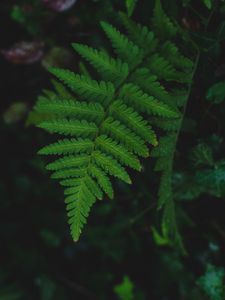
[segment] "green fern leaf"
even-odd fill
[[[86,182],[86,184],[90,191],[94,194],[97,199],[102,200],[103,196],[103,193],[98,184],[94,179],[87,175],[85,180]]]
[[[70,167],[80,167],[84,166],[88,164],[90,160],[90,156],[88,155],[79,155],[75,156],[71,156],[65,157],[58,159],[54,162],[51,163],[46,166],[47,170],[57,170]]]
[[[98,167],[94,165],[92,165],[89,172],[97,181],[99,185],[102,189],[109,197],[111,199],[113,199],[114,195],[112,185],[109,179],[104,171]]]
[[[111,139],[104,135],[100,136],[96,139],[97,146],[104,152],[115,157],[120,163],[130,167],[136,170],[141,170],[141,166],[139,160],[130,152],[124,147]]]
[[[122,89],[120,93],[120,98],[131,104],[135,109],[141,112],[143,112],[164,117],[172,118],[177,117],[179,116],[178,112],[173,110],[173,109],[166,104],[162,102],[160,102],[153,97],[145,93],[137,86],[133,84],[125,84]]]
[[[81,153],[90,153],[93,148],[94,144],[90,139],[85,139],[79,138],[77,139],[70,139],[72,140],[67,139],[59,140],[56,142],[44,147],[40,150],[39,150],[38,154],[47,155],[60,155],[64,154]]]
[[[177,34],[177,29],[161,9],[161,4],[157,0],[153,22],[156,34],[150,31],[147,26],[143,26],[132,21],[125,15],[121,13],[121,18],[128,32],[128,37],[110,24],[102,22],[101,25],[110,42],[115,53],[114,58],[107,50],[97,50],[81,44],[73,44],[74,49],[98,71],[100,80],[96,81],[86,67],[82,66],[84,76],[76,74],[71,71],[57,68],[50,68],[50,72],[61,82],[53,81],[55,92],[43,91],[44,96],[39,97],[34,112],[45,116],[37,126],[53,133],[76,138],[63,139],[42,148],[38,153],[46,155],[60,155],[58,159],[48,164],[46,169],[53,170],[52,178],[59,179],[61,185],[65,187],[66,201],[72,236],[74,240],[78,240],[91,208],[95,201],[103,198],[103,193],[113,198],[112,176],[130,184],[131,180],[126,168],[129,167],[141,171],[140,157],[149,157],[149,146],[155,146],[151,155],[157,159],[156,169],[162,171],[162,178],[159,193],[159,207],[164,209],[163,228],[165,234],[172,236],[170,231],[177,228],[169,219],[175,215],[174,205],[172,195],[172,168],[178,131],[181,125],[182,117],[180,110],[184,105],[192,67],[191,61],[183,56],[170,38]],[[157,139],[155,127],[161,128],[168,132],[167,136]],[[179,87],[178,92],[167,89],[167,85]],[[161,82],[170,82],[164,87]],[[175,235],[177,242],[179,236],[177,231]],[[160,15],[166,18],[160,21]]]
[[[131,180],[128,174],[122,166],[114,159],[110,156],[103,153],[99,151],[96,151],[93,155],[95,161],[98,166],[99,166],[107,173],[124,181],[125,182],[130,184],[131,182]]]
[[[94,203],[96,200],[96,198],[87,186],[84,180],[82,180],[80,184],[81,185],[78,185],[76,189],[76,193],[73,194],[69,196],[65,199],[66,207],[68,211],[69,223],[71,227],[71,231],[73,238],[74,241],[77,241],[79,238],[83,227],[86,223],[86,220],[89,214],[91,207]]]
[[[169,132],[172,131],[176,131],[180,129],[181,125],[181,120],[180,118],[172,120],[170,119],[166,119],[162,120],[158,118],[156,118],[151,120],[152,124],[158,127],[159,128]]]
[[[173,98],[173,94],[172,96],[159,81],[157,77],[158,76],[152,75],[152,74],[148,68],[141,68],[137,70],[136,70],[134,74],[133,73],[132,81],[136,83],[143,91],[158,100],[166,103],[170,105],[171,107],[171,98]]]
[[[140,61],[143,57],[143,51],[142,51],[132,42],[124,35],[119,32],[116,28],[109,24],[105,22],[101,22],[101,25],[106,34],[110,40],[114,49],[115,53],[117,54],[120,59],[128,63],[131,69],[133,65]]]
[[[57,171],[53,173],[52,174],[51,178],[56,179],[61,179],[75,177],[80,177],[84,176],[86,172],[86,168],[67,168],[69,169],[65,169]]]
[[[55,80],[52,80],[52,83],[54,87],[58,97],[59,97],[63,99],[73,99],[73,96],[67,89],[63,84]]]
[[[106,100],[106,103],[112,99],[115,91],[114,87],[112,83],[108,82],[101,81],[100,83],[87,77],[83,75],[78,75],[68,70],[61,69],[57,68],[52,68],[48,70],[71,89],[71,90],[76,92],[76,94],[80,96],[84,100],[92,101],[97,100],[101,102],[105,102]]]
[[[154,33],[151,31],[145,26],[143,26],[139,24],[137,24],[129,18],[124,14],[120,12],[120,16],[123,23],[127,30],[128,34],[130,40],[141,49],[142,49],[145,55],[146,55],[155,51],[158,42],[155,38]]]
[[[188,73],[180,72],[178,72],[172,64],[162,56],[158,54],[153,54],[149,59],[147,65],[150,70],[160,79],[167,81],[175,81],[183,83],[188,83],[190,82],[190,78]]]
[[[75,116],[78,117],[96,120],[101,120],[103,117],[104,112],[103,108],[100,104],[96,103],[90,103],[80,102],[72,100],[58,100],[60,99],[49,100],[44,97],[40,96],[42,97],[39,97],[37,103],[35,107],[35,110],[40,113],[47,113],[58,116],[65,117]]]
[[[132,15],[136,5],[137,1],[138,0],[126,0],[126,5],[129,18],[131,15]]]
[[[111,107],[111,108],[110,112],[112,116],[119,119],[122,123],[127,125],[130,130],[134,131],[134,133],[138,136],[139,136],[145,141],[155,146],[158,144],[156,135],[152,128],[148,123],[148,122],[143,119],[141,115],[140,115],[136,112],[130,107],[126,106],[122,101],[116,101]]]
[[[73,48],[84,58],[94,67],[95,67],[98,72],[107,80],[115,82],[118,84],[122,81],[127,77],[129,71],[128,69],[128,65],[120,60],[116,60],[112,58],[106,53],[103,51],[99,51],[95,49],[89,47],[85,45],[79,44],[73,44]]]
[[[93,135],[97,133],[97,128],[95,124],[93,123],[88,122],[84,120],[81,121],[77,120],[61,119],[57,119],[59,120],[52,120],[43,122],[37,126],[53,133],[58,133],[63,135],[80,136],[88,136]]]
[[[154,29],[154,30],[159,38],[160,37],[162,40],[166,40],[169,39],[173,37],[177,34],[178,29],[168,17],[165,13],[162,8],[161,2],[160,0],[156,0],[155,5],[153,17],[152,21]]]
[[[148,157],[149,153],[148,149],[143,140],[118,121],[110,117],[104,122],[103,127],[103,133],[109,134],[112,138],[115,138],[115,140],[123,144],[131,151],[143,157]]]
[[[62,186],[69,187],[75,187],[80,184],[80,183],[82,179],[82,176],[81,178],[77,177],[78,178],[73,178],[61,180],[60,183]]]
[[[177,68],[182,70],[186,70],[187,68],[187,71],[193,68],[193,62],[189,59],[180,54],[179,50],[178,49],[175,44],[170,41],[166,41],[162,47],[161,49],[161,53],[165,59],[166,59]]]
[[[55,98],[57,94],[56,95],[55,91],[47,90],[45,89],[42,91],[44,96],[45,96],[49,99],[55,99]]]

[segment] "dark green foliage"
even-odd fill
[[[219,82],[211,86],[208,91],[206,96],[207,100],[216,104],[218,104],[224,101],[225,99],[225,82],[223,81],[221,82]]]
[[[115,286],[114,290],[117,295],[118,296],[120,300],[133,300],[134,298],[133,288],[133,284],[129,278],[130,277],[124,276],[123,281],[122,283]]]
[[[223,300],[225,296],[225,273],[224,268],[219,268],[212,265],[208,265],[205,274],[200,277],[198,281],[198,283],[209,298],[213,300]]]

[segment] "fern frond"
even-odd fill
[[[90,156],[88,155],[79,155],[75,156],[69,156],[58,159],[55,161],[47,165],[46,168],[48,170],[59,170],[64,168],[75,167],[80,167],[84,166],[88,164],[90,160]]]
[[[166,41],[162,47],[161,50],[161,55],[163,55],[165,59],[166,59],[177,68],[182,70],[186,70],[187,68],[187,71],[193,68],[193,62],[189,59],[181,54],[175,44],[170,41]]]
[[[67,86],[84,100],[92,101],[96,100],[102,102],[106,102],[106,103],[112,99],[115,91],[113,84],[109,82],[106,82],[102,81],[98,82],[87,77],[83,75],[78,75],[72,72],[72,71],[56,68],[51,68],[48,70],[60,80],[66,84]]]
[[[122,123],[127,125],[132,131],[139,136],[145,141],[155,146],[158,144],[156,135],[149,123],[143,119],[141,115],[140,115],[130,107],[126,106],[122,101],[115,101],[113,105],[111,107],[110,112],[112,116],[119,119]]]
[[[137,24],[129,18],[123,13],[119,13],[122,21],[124,25],[127,30],[128,34],[130,40],[141,49],[144,51],[144,54],[148,54],[153,52],[156,48],[158,42],[153,32],[149,30],[146,26],[143,26],[139,24]]]
[[[110,156],[103,153],[99,151],[95,151],[93,155],[95,161],[97,165],[101,167],[105,172],[111,175],[120,179],[125,182],[130,184],[131,182],[131,180],[128,174],[122,166],[114,159]]]
[[[92,164],[90,169],[89,172],[92,176],[92,177],[96,178],[97,181],[99,185],[102,189],[108,196],[111,200],[112,198],[113,200],[114,194],[113,190],[112,185],[108,177],[104,171],[100,168],[95,165]]]
[[[148,149],[143,140],[118,121],[113,119],[114,118],[108,117],[103,124],[103,133],[109,134],[109,135],[117,141],[123,144],[131,151],[139,155],[139,156],[146,157],[150,154],[149,153]]]
[[[138,111],[146,113],[163,117],[173,118],[179,116],[178,112],[173,110],[173,109],[166,104],[155,99],[154,97],[150,96],[142,91],[139,87],[133,84],[129,83],[130,84],[125,84],[121,90],[119,97],[122,99],[133,106]]]
[[[86,168],[67,168],[69,169],[60,170],[53,173],[52,172],[51,178],[56,179],[64,179],[74,177],[80,177],[84,176],[86,172]]]
[[[172,201],[173,201],[172,182],[172,171],[169,167],[166,171],[165,169],[161,177],[160,185],[158,193],[158,208],[161,209],[167,202]]]
[[[156,0],[155,5],[152,21],[154,29],[154,33],[155,31],[157,35],[157,37],[160,37],[160,39],[165,40],[172,38],[177,35],[178,29],[177,27],[165,13],[162,8],[161,2],[160,0]]]
[[[162,120],[158,118],[156,118],[151,120],[152,124],[165,131],[176,131],[180,129],[181,125],[181,120],[180,118],[172,120],[170,119],[166,119]]]
[[[65,201],[67,205],[66,207],[68,211],[69,223],[71,227],[71,231],[73,238],[74,242],[78,240],[82,229],[85,224],[90,211],[91,206],[93,205],[96,200],[96,198],[87,186],[85,181],[83,180],[77,188],[75,193],[69,196],[65,199]]]
[[[175,204],[172,198],[168,199],[166,203],[165,203],[162,220],[162,230],[163,234],[167,240],[168,240],[174,245],[185,255],[187,254],[186,250],[184,247],[182,239],[178,229],[176,217],[176,213]]]
[[[103,196],[103,193],[98,184],[94,179],[93,181],[93,178],[87,175],[86,176],[85,181],[87,186],[90,191],[92,191],[92,192],[98,200],[102,200]]]
[[[165,171],[170,169],[171,167],[171,161],[170,159],[169,161],[167,156],[163,156],[161,157],[157,157],[157,158],[154,169],[156,171],[165,172]],[[160,184],[161,186],[161,181]]]
[[[176,139],[176,133],[173,133],[169,134],[160,138],[160,142],[157,148],[154,148],[151,153],[152,156],[156,157],[160,157],[167,156],[171,157],[171,153],[173,153],[174,149],[174,143]]]
[[[73,178],[61,180],[60,183],[62,186],[69,187],[75,187],[80,184],[80,183],[82,179],[82,177],[79,178],[78,176],[77,178]]]
[[[97,146],[104,152],[116,158],[120,163],[130,167],[136,170],[141,170],[141,166],[139,160],[130,152],[124,147],[113,140],[104,135],[97,137],[96,142]]]
[[[77,193],[79,186],[78,188],[79,184],[78,182],[77,184],[71,187],[66,188],[64,191],[64,195],[69,196],[69,195],[73,195],[73,194]]]
[[[190,82],[189,74],[187,73],[182,72],[178,72],[172,64],[162,56],[158,54],[153,54],[149,59],[147,65],[150,70],[155,74],[156,74],[158,78],[167,81],[175,81],[183,83],[187,83]]]
[[[55,91],[48,90],[44,89],[45,90],[42,90],[43,95],[44,95],[49,99],[55,99],[55,98],[57,94],[56,95]]]
[[[133,14],[135,7],[137,3],[137,0],[126,0],[126,2],[127,12],[129,17]]]
[[[89,139],[85,139],[80,138],[76,139],[67,139],[59,140],[56,142],[44,147],[38,151],[38,154],[47,155],[60,155],[64,154],[81,153],[88,153],[93,149],[94,143]]]
[[[38,127],[42,128],[50,132],[65,135],[78,136],[76,137],[83,136],[85,137],[93,135],[97,133],[97,127],[94,123],[90,122],[85,121],[87,120],[78,121],[80,120],[60,119],[55,119],[57,120],[52,120],[43,122],[38,125]]]
[[[151,155],[157,159],[156,168],[162,172],[161,186],[159,192],[159,208],[170,208],[164,212],[165,217],[163,223],[167,233],[171,232],[165,227],[169,224],[167,216],[173,207],[172,188],[172,168],[178,131],[181,125],[182,118],[181,109],[186,102],[187,86],[190,82],[192,65],[191,61],[183,56],[170,37],[177,35],[177,28],[168,18],[162,10],[160,2],[157,0],[153,22],[156,33],[149,30],[147,26],[137,24],[121,13],[121,17],[128,32],[128,37],[110,24],[102,21],[101,25],[112,46],[115,54],[114,58],[107,50],[98,50],[82,44],[73,44],[74,49],[97,70],[99,80],[94,80],[86,67],[82,67],[84,75],[79,75],[67,70],[51,67],[49,71],[61,82],[53,82],[56,91],[44,91],[44,96],[39,97],[35,109],[37,113],[47,115],[38,126],[50,132],[66,136],[74,136],[75,138],[60,140],[41,149],[38,153],[46,155],[61,155],[59,159],[48,164],[46,168],[53,171],[52,178],[59,179],[61,185],[65,187],[66,201],[71,231],[74,241],[78,239],[94,202],[98,199],[102,199],[104,192],[109,198],[113,198],[112,176],[130,184],[131,180],[126,167],[141,171],[141,165],[139,157],[149,157],[149,147],[155,146]],[[165,137],[157,138],[156,126],[168,132]],[[171,91],[175,84],[178,91]],[[160,82],[165,82],[165,88]]]
[[[102,76],[104,78],[107,80],[115,82],[118,84],[122,81],[127,77],[129,71],[128,69],[128,65],[120,60],[116,60],[110,57],[106,52],[97,50],[88,46],[80,44],[73,44],[73,48],[97,70]]]
[[[53,114],[57,116],[66,117],[71,117],[73,116],[91,120],[100,120],[103,118],[104,112],[103,108],[100,104],[96,103],[90,103],[80,102],[73,100],[62,100],[57,99],[51,100],[47,99],[43,96],[39,97],[37,103],[34,110],[40,113],[46,113]]]
[[[101,22],[101,25],[107,36],[110,40],[112,44],[113,49],[120,59],[128,63],[131,69],[133,65],[140,61],[143,57],[143,51],[142,51],[132,42],[124,35],[119,32],[116,28],[109,24],[105,22]]]
[[[73,96],[67,89],[63,84],[55,80],[53,80],[51,81],[54,87],[58,97],[62,98],[63,99],[73,99]]]
[[[152,75],[151,71],[147,68],[140,68],[135,71],[135,72],[132,77],[132,82],[134,82],[146,93],[158,100],[166,103],[170,105],[171,105],[171,98],[173,98],[173,94],[172,96],[159,81],[157,77],[158,76]]]

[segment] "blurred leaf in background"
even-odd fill
[[[222,103],[225,99],[225,81],[222,81],[212,85],[208,90],[206,95],[206,99],[210,102],[214,104],[218,104]]]
[[[1,52],[5,58],[6,59],[12,63],[17,64],[32,64],[38,62],[42,58],[43,54],[43,47],[44,47],[43,43],[35,41],[31,42],[24,41],[22,42],[17,43],[8,49],[4,50],[1,51]]]
[[[131,17],[134,11],[135,7],[137,3],[137,0],[125,0],[126,2],[127,12],[129,17]]]
[[[132,282],[128,276],[124,276],[123,281],[119,284],[115,286],[114,290],[116,294],[120,300],[134,300],[134,295],[133,290],[134,286]]]
[[[212,300],[224,300],[225,298],[225,272],[224,268],[214,266],[209,264],[207,267],[205,274],[200,277],[198,281],[198,283],[207,296]]]
[[[205,5],[208,9],[211,9],[212,7],[212,1],[214,0],[202,0]]]
[[[201,165],[207,165],[212,166],[214,162],[212,150],[209,146],[209,145],[202,143],[200,143],[193,149],[191,155],[191,159],[194,163],[196,166]]]
[[[42,0],[43,3],[48,7],[54,11],[58,12],[62,12],[67,10],[71,8],[76,2],[78,0]]]

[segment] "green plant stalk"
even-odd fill
[[[171,232],[174,237],[174,241],[172,240],[171,243],[177,245],[179,250],[180,250],[183,255],[187,255],[187,253],[182,241],[182,240],[177,227],[177,223],[175,217],[172,221],[173,225],[169,219],[169,223],[168,224],[167,213],[166,209],[172,209],[173,211],[173,215],[176,216],[175,209],[175,203],[173,198],[171,197],[168,201],[173,203],[158,203],[158,210],[163,210],[162,225],[163,234],[170,240],[171,240],[169,237],[170,231],[174,231],[172,232]],[[197,70],[199,62],[200,56],[200,51],[197,45],[194,44],[194,48],[195,47],[197,51],[197,55],[195,61],[191,78],[191,82],[189,86],[187,96],[184,103],[183,108],[180,119],[180,124],[179,128],[176,132],[173,149],[174,149],[173,154],[171,161],[171,172],[173,171],[175,155],[176,147],[180,134],[183,122],[185,115],[188,102],[189,99],[192,91],[193,83],[193,79]],[[172,186],[171,189],[172,191]]]

